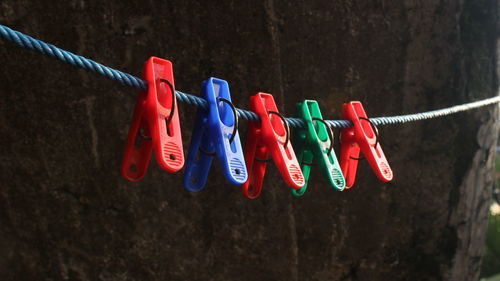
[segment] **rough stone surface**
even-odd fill
[[[378,182],[366,163],[361,163],[355,188],[341,193],[330,190],[315,170],[307,194],[298,200],[291,197],[274,168],[270,168],[261,198],[247,201],[236,188],[225,183],[218,167],[214,167],[205,190],[195,195],[184,191],[181,185],[182,174],[165,174],[153,161],[145,178],[136,184],[124,181],[119,174],[119,163],[137,91],[20,48],[11,43],[0,41],[0,209],[0,280],[376,280],[478,280],[487,210],[493,184],[494,147],[498,133],[498,109],[492,106],[446,118],[380,128],[382,143],[396,176],[392,184]],[[246,108],[248,96],[258,91],[273,93],[284,112],[291,114],[294,103],[306,98],[319,100],[324,116],[337,119],[342,101],[362,100],[370,116],[405,114],[439,108],[496,95],[495,52],[497,5],[495,0],[432,1],[401,0],[293,1],[102,1],[66,0],[51,1],[1,0],[0,23],[115,68],[140,76],[143,62],[153,55],[173,60],[177,88],[190,93],[198,93],[201,81],[212,75],[229,81],[235,103]],[[194,108],[180,106],[184,142],[188,146]]]

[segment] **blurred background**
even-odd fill
[[[495,174],[495,179],[496,177],[493,199],[490,210],[489,219],[486,235],[485,250],[481,274],[485,280],[490,281],[500,280],[500,204],[500,156],[498,155],[500,152],[500,147],[497,146],[497,150]]]

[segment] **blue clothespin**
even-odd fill
[[[212,162],[213,157],[216,156],[221,164],[223,172],[228,181],[235,185],[242,185],[247,179],[247,172],[241,144],[238,132],[238,118],[236,110],[231,100],[228,84],[225,80],[214,78],[210,78],[202,83],[202,88],[201,95],[207,102],[208,106],[207,110],[200,108],[197,113],[193,129],[192,137],[185,164],[185,171],[183,181],[185,189],[191,192],[195,192],[200,191],[204,187]]]

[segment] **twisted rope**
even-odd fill
[[[57,47],[14,30],[0,24],[0,36],[5,39],[25,48],[37,51],[50,57],[52,57],[69,64],[101,75],[108,78],[119,82],[123,84],[144,90],[147,89],[147,83],[144,81],[132,75],[111,68],[98,63],[94,61],[61,49]]]
[[[146,81],[127,73],[105,66],[90,59],[69,52],[47,43],[11,29],[3,25],[0,25],[0,37],[28,49],[34,50],[53,58],[88,71],[96,73],[125,85],[131,86],[141,90],[147,90],[147,85]],[[440,117],[465,111],[493,104],[500,102],[500,96],[499,96],[442,109],[419,113],[406,115],[369,118],[374,125],[380,125],[399,124]],[[207,104],[205,100],[199,97],[186,93],[180,91],[176,91],[176,98],[183,103],[207,109]],[[259,117],[253,112],[237,108],[238,115],[241,119],[249,121],[258,121]],[[324,120],[334,128],[347,128],[352,126],[352,122],[345,120]],[[302,119],[296,118],[285,118],[290,127],[304,127],[305,123]]]

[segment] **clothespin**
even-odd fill
[[[281,174],[286,184],[294,189],[301,189],[304,185],[304,178],[290,141],[290,130],[283,116],[279,113],[272,95],[264,93],[258,93],[250,97],[250,110],[256,113],[260,118],[260,122],[250,122],[247,134],[247,140],[245,148],[245,159],[248,170],[248,179],[242,186],[242,192],[247,198],[252,199],[258,197],[262,189],[262,185],[267,163],[269,153]]]
[[[199,191],[204,187],[211,165],[213,157],[217,156],[222,166],[222,169],[227,180],[231,183],[237,185],[243,184],[247,179],[247,172],[241,144],[238,132],[238,117],[236,109],[231,100],[228,84],[225,80],[214,78],[210,78],[202,83],[202,88],[201,95],[207,102],[208,106],[207,110],[203,109],[198,110],[193,129],[190,147],[187,155],[185,171],[183,180],[184,186],[188,191],[195,192]]]
[[[341,130],[341,168],[346,180],[346,188],[352,187],[354,183],[358,164],[360,150],[364,155],[375,174],[381,181],[386,182],[391,181],[393,177],[393,173],[390,167],[379,142],[378,132],[374,124],[368,119],[361,102],[357,101],[347,103],[343,104],[342,111],[342,119],[349,120],[353,123],[353,127],[347,128]]]
[[[306,100],[296,104],[296,117],[303,119],[306,124],[306,128],[302,128],[298,130],[294,143],[297,153],[297,157],[300,164],[304,176],[305,182],[304,186],[299,190],[292,189],[291,193],[296,197],[302,196],[306,190],[312,164],[317,164],[330,185],[334,189],[339,190],[343,190],[345,186],[345,180],[342,174],[337,158],[333,149],[333,133],[331,128],[323,119],[317,102],[313,100]]]
[[[181,169],[184,164],[183,148],[176,99],[172,67],[172,63],[170,61],[151,56],[146,62],[144,66],[143,79],[146,80],[148,86],[147,91],[140,92],[138,97],[128,135],[121,166],[121,173],[124,178],[131,181],[136,181],[141,179],[145,175],[151,156],[153,149],[155,152],[155,157],[160,167],[168,172],[175,172]]]

